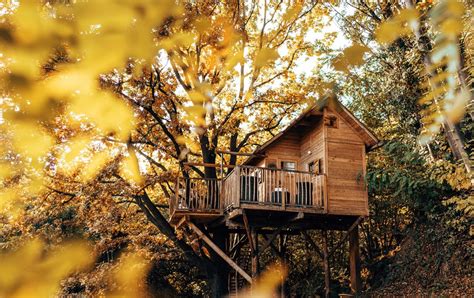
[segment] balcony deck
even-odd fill
[[[327,204],[326,177],[309,172],[294,171],[248,166],[237,166],[232,172],[223,179],[193,178],[179,178],[176,185],[176,195],[170,205],[170,223],[175,224],[184,216],[190,216],[198,222],[209,222],[220,218],[224,216],[231,217],[235,214],[239,214],[238,210],[242,209],[275,212],[299,212],[320,214],[325,212]]]

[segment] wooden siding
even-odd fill
[[[277,162],[279,168],[281,161],[292,161],[296,162],[298,167],[300,162],[300,140],[301,138],[297,131],[291,130],[293,131],[289,131],[276,142],[268,147],[265,151],[266,157],[266,161],[272,159]]]
[[[368,215],[368,210],[367,193],[364,181],[365,173],[365,146],[363,141],[358,134],[339,114],[333,111],[328,111],[328,115],[338,117],[338,123],[337,128],[326,126],[327,141],[327,159],[328,207],[329,214],[354,215]]]
[[[327,183],[328,195],[327,209],[329,214],[346,215],[368,215],[368,206],[367,193],[364,181],[365,173],[365,143],[347,120],[334,110],[326,109],[324,116],[329,117],[337,117],[337,127],[335,128],[325,125],[322,118],[311,127],[301,127],[287,131],[283,136],[265,149],[266,159],[258,165],[268,166],[268,160],[275,160],[280,168],[281,160],[296,161],[298,170],[303,171],[308,171],[308,164],[313,161],[322,160],[322,174],[327,174]]]
[[[282,136],[279,141],[273,144],[266,150],[268,155],[277,155],[290,156],[295,157],[295,156],[299,157],[300,145],[299,146],[300,138],[299,134],[295,131],[289,131],[286,135]]]
[[[308,164],[311,162],[324,158],[325,153],[324,152],[323,125],[322,121],[319,121],[314,128],[305,133],[301,139],[300,146],[300,159],[299,170],[304,171],[309,171]]]

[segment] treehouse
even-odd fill
[[[171,222],[178,222],[181,217],[187,216],[201,222],[208,222],[224,216],[235,218],[245,210],[249,213],[262,214],[267,211],[316,214],[340,216],[368,216],[367,192],[364,181],[366,170],[365,154],[379,144],[377,138],[346,108],[336,100],[327,99],[322,103],[311,108],[296,119],[284,130],[261,146],[241,165],[236,166],[224,179],[198,178],[179,178],[177,185],[176,195],[171,205]]]
[[[221,255],[235,271],[237,276],[251,282],[251,278],[244,269],[246,265],[239,264],[238,258],[229,254],[238,243],[247,241],[253,256],[255,256],[258,243],[258,232],[266,239],[264,247],[269,246],[278,233],[297,234],[311,229],[332,230],[344,230],[352,233],[363,217],[368,216],[368,197],[364,179],[366,172],[366,153],[378,146],[379,140],[354,115],[335,98],[326,98],[304,112],[285,129],[247,156],[243,163],[232,168],[229,174],[221,178],[179,178],[176,184],[176,195],[170,205],[170,223],[179,228],[185,221],[202,237],[207,237],[197,226],[205,227],[211,234],[214,229],[224,229],[229,236],[227,245],[218,249]],[[236,277],[230,288],[239,288],[239,279]],[[357,285],[357,264],[354,264],[355,281]],[[223,167],[224,165],[203,165],[208,166]],[[257,273],[252,270],[252,277]],[[232,152],[224,152],[230,154],[237,154]]]

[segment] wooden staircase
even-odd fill
[[[239,267],[248,272],[250,271],[251,253],[250,247],[248,243],[244,243],[246,244],[241,245],[239,249],[236,250],[232,256],[231,256],[235,263],[239,264]],[[248,286],[248,284],[244,278],[235,270],[230,270],[228,279],[229,291],[229,297],[239,297],[239,291]],[[239,239],[237,234],[235,237],[231,239],[231,245],[236,245]]]

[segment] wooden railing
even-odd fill
[[[175,196],[170,203],[170,211],[173,215],[175,211],[206,212],[213,213],[222,211],[222,204],[220,196],[221,186],[221,181],[217,179],[207,178],[189,178],[179,177],[176,183]]]
[[[325,209],[326,195],[325,176],[307,172],[247,166],[237,166],[231,173],[222,180],[205,178],[178,178],[176,185],[176,195],[170,203],[170,211],[172,216],[175,211],[214,213],[241,207],[242,204],[246,204],[246,208],[252,208],[252,206],[271,206],[271,209],[279,209],[283,210],[304,208]]]
[[[319,175],[309,172],[295,171],[257,167],[247,166],[238,166],[224,179],[222,184],[224,203],[224,208],[228,209],[239,208],[241,204],[271,205],[282,209],[293,208],[316,208],[321,209],[325,207],[325,182],[325,175]]]

